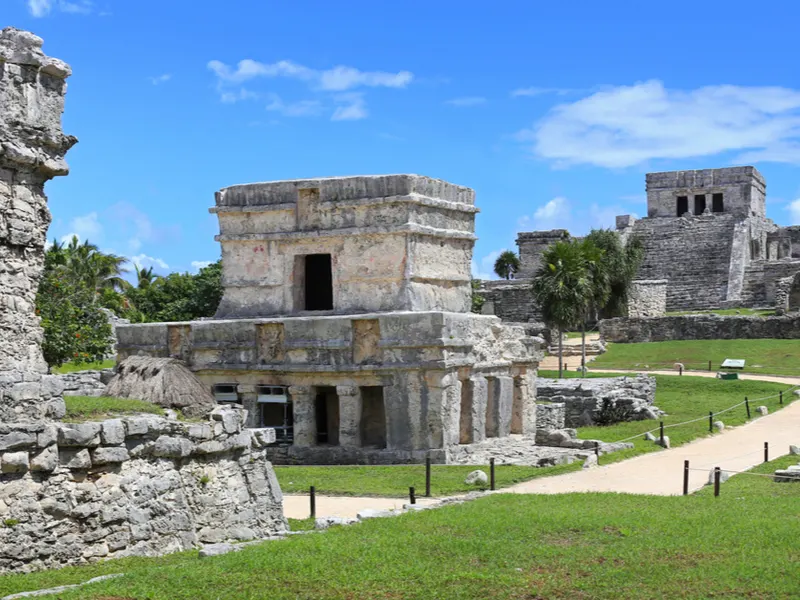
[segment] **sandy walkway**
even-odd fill
[[[365,509],[371,509],[386,510],[395,508],[399,509],[408,502],[409,498],[388,498],[333,496],[324,496],[316,495],[316,513],[318,517],[328,516],[349,517],[355,517],[357,513]],[[283,501],[284,513],[287,518],[300,519],[308,518],[310,514],[310,503],[308,495],[302,495],[286,494]],[[417,504],[425,505],[436,501],[435,499],[417,498]]]

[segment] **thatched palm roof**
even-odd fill
[[[203,416],[217,404],[209,389],[179,360],[172,358],[156,358],[145,356],[129,356],[118,365],[117,372],[106,387],[105,395],[122,398],[130,398],[148,401],[165,408],[180,409],[186,416],[193,417]]]

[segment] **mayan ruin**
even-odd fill
[[[318,3],[106,2],[99,0],[4,0],[0,36],[0,600],[364,600],[796,598],[797,519],[800,494],[800,88],[792,61],[800,6],[629,3],[475,6]],[[421,46],[398,32],[436,31]]]

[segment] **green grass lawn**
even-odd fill
[[[54,374],[63,374],[80,371],[89,370],[99,370],[113,368],[116,364],[116,360],[111,359],[109,360],[94,362],[84,362],[76,363],[72,362],[66,363],[58,367],[52,367],[50,371]]]
[[[800,485],[741,475],[724,483],[717,499],[707,490],[691,496],[655,497],[616,494],[522,495],[497,495],[461,505],[373,521],[249,547],[237,553],[200,560],[194,551],[153,559],[133,558],[55,572],[0,576],[0,595],[83,581],[102,573],[125,573],[124,577],[57,595],[60,600],[99,600],[103,598],[148,600],[287,599],[430,599],[605,600],[741,598],[796,599],[798,587]],[[797,461],[793,456],[756,469],[767,473]]]
[[[81,421],[102,419],[139,413],[148,413],[160,415],[164,414],[164,409],[152,403],[140,400],[105,397],[68,396],[64,397],[66,405],[66,415],[62,420],[66,422],[73,420]]]
[[[788,388],[785,384],[754,381],[727,381],[686,376],[656,376],[657,382],[656,405],[669,414],[663,418],[672,445],[677,446],[709,434],[707,418],[697,423],[673,428],[668,425],[708,415],[709,411],[721,411],[744,400],[745,395],[752,399],[775,394]],[[402,497],[407,495],[409,486],[414,486],[418,495],[424,494],[424,465],[402,466],[296,466],[276,467],[276,472],[283,491],[287,493],[306,493],[312,484],[318,493],[332,495],[368,495]],[[658,427],[658,421],[636,421],[601,427],[584,427],[577,430],[581,439],[596,439],[612,442],[635,436],[633,448],[601,457],[601,463],[606,464],[649,452],[659,451],[660,447],[643,439],[644,432]],[[462,493],[476,488],[464,484],[464,477],[477,466],[455,466],[433,465],[432,470],[432,495],[439,496]],[[505,465],[496,467],[496,481],[498,489],[538,477],[558,474],[581,468],[579,463],[543,468]],[[742,407],[717,417],[729,427],[746,423],[746,408]],[[775,398],[752,403],[751,410],[754,417],[756,406],[764,404],[772,413],[780,408],[779,399]],[[788,403],[795,397],[791,394],[785,394],[784,400]],[[556,376],[551,372],[543,372],[543,376]],[[608,376],[605,374],[589,374],[593,377]]]
[[[386,466],[274,466],[283,493],[307,493],[311,485],[315,486],[316,493],[326,495],[406,497],[411,486],[415,487],[416,494],[421,497],[425,491],[425,465],[390,465]],[[489,474],[489,466],[431,465],[431,492],[433,496],[444,496],[471,491],[488,489],[488,486],[469,486],[464,483],[466,476],[478,467]],[[496,465],[496,485],[498,489],[535,478],[563,473],[580,469],[580,463],[550,467]]]
[[[629,369],[640,369],[647,365],[652,370],[673,368],[674,363],[681,362],[687,369],[700,370],[708,370],[708,362],[711,361],[712,370],[717,371],[724,358],[738,358],[746,360],[745,372],[791,376],[800,376],[800,340],[756,339],[738,340],[691,340],[625,344],[621,343],[609,343],[607,352],[598,356],[595,360],[588,364],[588,368]]]

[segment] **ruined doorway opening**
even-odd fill
[[[677,216],[680,217],[684,215],[684,214],[688,212],[688,196],[677,196]]]
[[[386,417],[383,390],[382,386],[366,386],[360,388],[362,403],[362,410],[360,424],[362,446],[366,446],[381,449],[386,448]]]
[[[694,195],[694,215],[702,215],[706,209],[706,195]]]
[[[315,387],[315,418],[317,433],[317,444],[339,445],[339,400],[335,387],[323,386]]]
[[[471,379],[461,380],[460,408],[459,439],[459,444],[469,444],[473,442],[473,401],[474,387]]]
[[[265,427],[274,428],[276,435],[276,444],[290,444],[293,440],[293,408],[288,396],[286,386],[279,386],[257,385],[257,401],[259,409],[259,427]]]
[[[332,272],[331,259],[331,254],[312,254],[305,256],[304,273],[304,292],[305,310],[312,311],[333,310]]]
[[[485,434],[486,438],[494,437],[498,437],[498,431],[499,425],[497,417],[497,392],[496,387],[497,379],[493,377],[487,377],[487,397],[485,419]]]
[[[724,212],[723,197],[723,193],[716,193],[712,195],[712,212],[716,213],[720,213]]]

